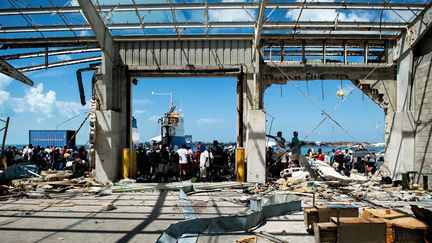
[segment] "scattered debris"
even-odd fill
[[[106,205],[102,206],[101,211],[110,211],[118,208],[112,203],[107,203],[109,204],[104,204]]]
[[[301,210],[301,202],[298,197],[294,197],[291,195],[284,195],[274,194],[268,197],[268,201],[262,205],[261,210],[253,212],[230,216],[224,216],[212,218],[197,218],[181,221],[170,225],[159,238],[157,242],[177,242],[178,238],[187,233],[200,233],[205,234],[222,233],[248,230],[255,227],[267,218],[282,215]]]

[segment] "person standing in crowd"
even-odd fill
[[[194,158],[195,170],[193,171],[194,175],[192,176],[195,176],[199,178],[200,176],[200,158],[201,152],[200,148],[201,146],[199,143],[197,146],[197,150],[194,155]]]
[[[316,159],[320,161],[324,162],[325,156],[323,152],[322,154],[322,148],[318,148],[318,153]]]
[[[161,159],[157,151],[158,148],[154,143],[152,149],[148,155],[148,158],[151,169],[150,179],[152,179],[151,177],[153,176],[157,177],[158,175],[159,166]]]
[[[148,180],[149,179],[150,169],[150,165],[148,161],[145,148],[144,149],[142,145],[139,145],[137,149],[137,162],[139,174],[139,178],[144,180]]]
[[[334,149],[332,149],[332,152],[330,154],[330,165],[332,165],[335,161],[335,154],[336,150]]]
[[[298,138],[298,132],[294,130],[293,135],[291,142],[290,147],[291,150],[293,163],[297,166],[300,166],[299,159],[301,151],[301,144]]]
[[[219,144],[217,140],[214,140],[213,143],[213,147],[211,150],[211,154],[213,155],[212,159],[213,159],[211,166],[212,174],[213,179],[217,177],[220,177],[224,169],[226,163],[224,153],[222,148]]]
[[[179,171],[181,180],[186,180],[187,178],[186,179],[188,172],[188,151],[185,144],[182,144],[180,149],[177,150],[177,153],[179,157]]]
[[[210,165],[210,158],[209,153],[204,145],[201,145],[200,148],[200,179],[203,181],[207,181],[207,170]]]
[[[272,158],[274,161],[278,161],[283,156],[282,160],[287,157],[286,156],[287,150],[286,151],[285,145],[286,141],[284,137],[283,138],[282,133],[283,132],[279,131],[277,132],[277,136],[268,135],[268,133],[266,136],[275,140],[276,144],[276,148],[272,156]],[[287,161],[282,161],[285,162]]]
[[[167,168],[168,164],[170,161],[169,150],[168,152],[167,146],[166,144],[162,144],[159,155],[160,155],[160,161],[158,171],[158,178],[160,182],[166,182],[167,180]]]

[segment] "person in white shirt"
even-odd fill
[[[210,157],[209,153],[204,145],[203,144],[200,148],[201,153],[200,156],[200,176],[201,180],[205,181],[207,177],[207,169],[209,166],[209,161]]]
[[[179,155],[179,168],[180,176],[182,180],[185,180],[188,173],[188,161],[187,157],[188,151],[185,144],[182,144],[180,149],[177,150],[177,154]]]

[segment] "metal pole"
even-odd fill
[[[237,107],[238,111],[237,113],[238,129],[237,134],[238,132],[237,143],[237,147],[243,147],[243,142],[244,138],[243,135],[244,131],[243,118],[244,114],[243,107],[243,82],[244,76],[243,72],[242,72],[237,81]]]
[[[0,163],[0,167],[2,167],[1,165],[3,162],[3,153],[5,145],[7,133],[9,123],[9,119],[10,119],[8,116],[5,122],[6,124],[4,130],[3,139],[0,152],[0,159],[1,159]],[[6,168],[6,166],[8,165],[4,164],[5,168]]]
[[[4,131],[3,140],[2,142],[1,153],[3,153],[5,145],[6,139],[8,128],[10,118],[8,116],[6,120],[5,124],[6,123]]]

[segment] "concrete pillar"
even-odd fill
[[[97,97],[99,109],[95,112],[96,116],[95,154],[95,165],[96,175],[99,181],[104,183],[109,180],[114,181],[119,178],[120,174],[122,149],[129,146],[130,136],[130,80],[128,76],[126,67],[120,65],[115,61],[107,61],[108,58],[102,54],[102,65],[95,86],[95,93]]]
[[[397,76],[396,101],[395,112],[387,112],[386,117],[387,131],[388,135],[386,157],[385,159],[392,175],[392,179],[401,179],[401,174],[410,171],[414,170],[415,133],[416,125],[412,110],[412,105],[411,101],[412,97],[412,87],[413,51],[406,46],[405,38],[402,38],[400,43],[402,52],[398,59]]]
[[[244,118],[245,130],[245,147],[247,166],[247,182],[266,183],[265,144],[265,125],[266,127],[265,113],[263,109],[263,94],[264,92],[262,82],[260,75],[254,75],[249,73],[243,83],[244,97],[244,106],[243,106],[245,114]]]

